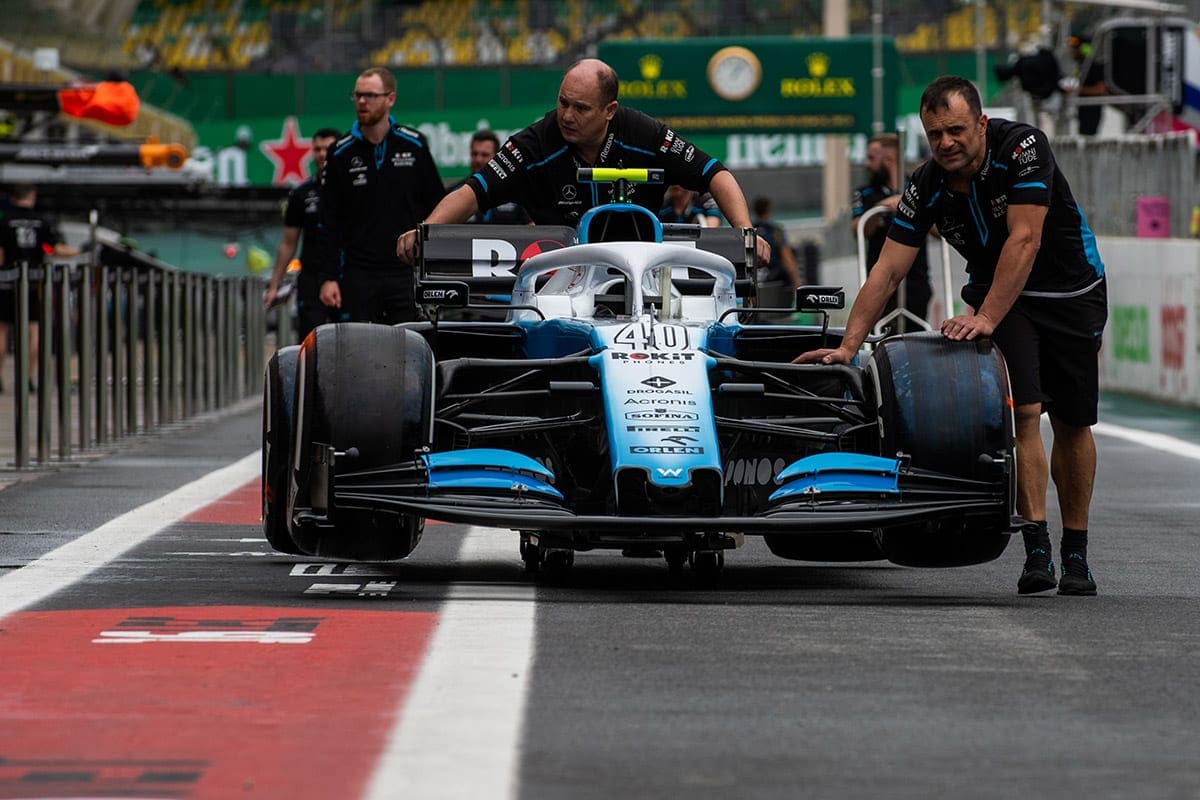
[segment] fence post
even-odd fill
[[[60,460],[68,460],[71,455],[71,440],[73,431],[71,410],[72,392],[72,380],[71,367],[73,348],[71,333],[71,311],[70,294],[72,283],[71,267],[64,264],[61,268],[59,285],[56,322],[57,334],[58,373],[57,377],[58,421],[59,439],[58,453]]]
[[[92,384],[95,375],[94,324],[94,300],[92,288],[93,264],[83,264],[79,271],[79,293],[78,297],[79,319],[78,323],[79,335],[79,439],[78,443],[80,450],[87,450],[91,443],[92,401],[93,397]],[[93,249],[91,261],[95,262],[97,248],[93,234]],[[91,214],[94,222],[95,211]]]
[[[157,285],[159,272],[158,268],[151,268],[146,272],[145,325],[143,349],[144,361],[143,408],[145,429],[150,430],[158,426],[158,418],[155,400],[159,376],[157,371],[158,361],[156,349],[158,340],[157,331],[163,320],[158,312],[158,300]]]
[[[138,401],[139,397],[138,377],[141,372],[138,363],[138,348],[140,335],[139,314],[139,284],[140,270],[133,268],[127,272],[128,280],[127,304],[128,310],[128,333],[127,346],[128,380],[126,387],[126,395],[127,429],[130,434],[136,434],[139,429]]]
[[[16,357],[15,418],[15,466],[19,469],[29,465],[29,313],[28,297],[29,291],[29,276],[28,263],[23,261],[18,265],[18,277],[15,290],[16,295],[15,352]]]
[[[47,262],[42,264],[39,282],[39,304],[37,376],[37,457],[40,464],[46,464],[49,460],[52,427],[51,402],[48,386],[52,383],[51,374],[51,360],[54,342],[54,328],[52,319],[53,279],[54,265]]]
[[[126,376],[125,352],[125,321],[122,311],[125,299],[123,290],[125,274],[124,268],[118,267],[113,274],[113,285],[112,289],[113,305],[112,317],[113,321],[113,339],[112,346],[113,378],[111,386],[111,399],[113,422],[113,439],[122,439],[125,434],[125,417],[123,411],[123,389]]]
[[[105,266],[100,266],[96,297],[97,319],[96,358],[97,369],[96,406],[97,411],[96,420],[97,444],[105,444],[109,439],[109,401],[110,397],[109,384],[110,375],[109,362],[109,319],[110,315],[108,298],[109,292],[109,269]]]

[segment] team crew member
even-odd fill
[[[933,159],[918,169],[906,187],[882,253],[853,305],[841,346],[800,355],[796,362],[849,363],[889,298],[905,276],[932,225],[967,260],[969,281],[961,294],[973,312],[945,320],[940,331],[952,341],[991,336],[1006,357],[1015,407],[1019,513],[1026,521],[1023,532],[1027,558],[1017,586],[1022,595],[1058,587],[1059,594],[1095,595],[1096,585],[1087,563],[1088,516],[1097,461],[1091,427],[1098,419],[1098,351],[1107,315],[1105,272],[1090,228],[1053,156],[1045,133],[1028,125],[984,116],[977,89],[965,78],[946,76],[933,81],[922,94],[920,112]],[[1062,580],[1056,581],[1046,517],[1046,495],[1052,470],[1062,518]],[[1040,435],[1040,414],[1048,410],[1054,436],[1049,468]]]
[[[596,59],[583,59],[570,67],[561,82],[556,110],[510,138],[487,165],[438,205],[425,221],[431,223],[463,222],[480,209],[518,201],[538,224],[575,225],[587,210],[611,200],[613,187],[577,182],[576,171],[579,167],[663,168],[666,181],[695,191],[711,193],[727,220],[735,227],[752,226],[745,198],[736,180],[718,160],[707,155],[660,122],[636,110],[618,106],[618,78],[612,67]],[[661,192],[656,186],[630,186],[627,199],[655,213],[660,209]],[[417,231],[408,230],[397,240],[397,253],[412,263]],[[758,239],[758,260],[769,261],[768,244]]]
[[[0,271],[7,273],[24,261],[31,271],[42,268],[46,255],[69,256],[79,255],[79,250],[63,242],[56,227],[37,208],[37,188],[31,184],[15,184],[10,193],[9,201],[0,212]],[[16,320],[16,306],[15,277],[0,283],[0,376],[8,346],[9,329]],[[41,310],[40,295],[31,275],[28,298],[29,320],[29,351],[31,363],[36,363],[39,350],[39,326]],[[5,388],[0,377],[0,393]]]
[[[472,174],[478,172],[494,157],[500,146],[500,140],[496,133],[487,129],[480,129],[471,136],[469,155],[469,169]],[[471,216],[467,221],[471,223],[490,224],[531,224],[531,220],[527,212],[518,204],[509,202],[493,208],[485,209]],[[452,191],[466,184],[467,178],[450,187]]]
[[[711,200],[701,205],[697,194],[676,184],[668,187],[665,199],[668,204],[657,211],[658,219],[665,223],[677,223],[698,224],[704,227],[718,227],[721,223],[720,213]]]
[[[287,197],[284,214],[284,227],[269,285],[264,297],[264,306],[268,308],[274,303],[288,265],[296,253],[303,233],[303,247],[300,258],[301,270],[296,282],[298,319],[298,335],[301,342],[314,327],[336,320],[334,312],[318,299],[321,281],[316,263],[321,248],[315,240],[320,236],[319,177],[325,165],[329,149],[339,137],[339,132],[331,128],[322,128],[312,136],[312,154],[316,173],[292,190]]]
[[[358,117],[349,134],[336,142],[322,176],[320,200],[323,229],[322,243],[329,252],[318,261],[323,279],[319,297],[326,305],[341,309],[340,320],[392,323],[416,319],[412,268],[395,255],[396,236],[422,222],[444,196],[444,186],[424,136],[418,130],[395,123],[389,113],[396,100],[396,78],[387,69],[372,67],[359,74],[352,95]]]

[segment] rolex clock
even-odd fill
[[[748,48],[737,46],[729,46],[718,50],[710,59],[707,66],[707,79],[714,92],[723,99],[730,101],[740,101],[752,95],[759,85],[762,75],[762,69],[758,58]]]

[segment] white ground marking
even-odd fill
[[[1200,446],[1168,435],[1101,422],[1093,427],[1094,432],[1101,435],[1124,439],[1149,448],[1176,455],[1200,461]]]
[[[0,577],[0,618],[35,604],[86,576],[152,536],[156,533],[258,476],[261,468],[261,454],[257,451],[234,463],[215,471],[122,515],[44,555],[31,563]]]
[[[441,611],[429,650],[376,768],[366,796],[369,800],[387,800],[398,797],[443,798],[485,797],[502,800],[516,795],[525,701],[534,652],[535,589],[531,586],[506,587],[502,597],[479,599],[479,587],[468,584],[451,588],[450,596]],[[503,560],[517,562],[517,536],[507,532],[471,528],[459,554],[460,561]]]

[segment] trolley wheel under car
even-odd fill
[[[545,578],[551,582],[564,582],[569,575],[574,562],[574,551],[563,548],[544,548],[538,547],[541,557],[541,570]]]
[[[663,556],[671,573],[681,573],[688,560],[688,551],[684,545],[670,545],[663,548]]]
[[[284,553],[298,555],[303,553],[293,540],[288,529],[287,514],[288,473],[294,429],[296,376],[300,345],[284,347],[272,355],[265,370],[262,427],[262,524],[265,537],[273,549]]]
[[[989,339],[955,342],[937,333],[916,333],[886,339],[878,344],[866,369],[875,389],[881,433],[881,456],[892,457],[902,453],[910,456],[911,466],[961,478],[993,483],[1006,502],[994,514],[961,516],[956,518],[885,528],[877,537],[878,546],[891,562],[910,566],[945,567],[982,563],[997,558],[1006,547],[1015,487],[1015,471],[1004,468],[1014,452],[1014,435],[1008,375],[1002,355]]]
[[[416,452],[430,444],[433,408],[433,354],[422,336],[403,327],[356,323],[318,326],[310,335],[303,348],[299,368],[302,380],[299,390],[297,447],[301,447],[301,466],[294,476],[297,485],[294,501],[297,505],[307,502],[313,475],[318,468],[311,455],[315,443],[331,445],[340,455],[333,466],[336,472],[359,471],[413,461]],[[294,526],[293,534],[303,551],[323,557],[350,560],[395,560],[407,556],[417,544],[424,529],[424,518],[370,505],[370,500],[332,507],[329,514],[332,527]]]
[[[541,564],[541,555],[540,548],[531,541],[530,533],[521,532],[520,539],[519,552],[524,565],[525,572],[530,573],[535,573],[539,571]]]
[[[689,563],[698,577],[709,579],[715,579],[723,569],[725,561],[723,550],[697,550],[689,553]]]

